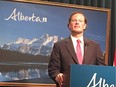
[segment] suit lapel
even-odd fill
[[[69,52],[76,63],[78,63],[78,62],[75,51],[73,45],[71,38],[70,37],[66,39],[66,46]]]
[[[85,38],[84,39],[84,53],[83,60],[83,64],[87,61],[85,61],[87,58],[87,53],[89,44],[89,40]]]

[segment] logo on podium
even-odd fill
[[[116,87],[116,67],[110,66],[104,66],[88,65],[79,65],[73,64],[75,65],[71,65],[71,72],[70,77],[71,75],[70,84],[71,82],[70,86],[71,85],[70,87]]]

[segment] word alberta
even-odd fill
[[[114,84],[110,84],[110,85],[106,83],[105,79],[101,78],[100,78],[98,82],[96,82],[96,77],[97,73],[94,73],[93,77],[92,78],[87,86],[88,87],[116,87]]]
[[[37,22],[44,23],[42,22],[47,22],[47,18],[45,17],[40,18],[39,16],[35,16],[34,12],[31,16],[29,16],[23,15],[23,13],[19,11],[17,13],[16,10],[18,9],[15,8],[10,15],[6,18],[4,19],[6,20],[10,20],[11,19],[15,21],[28,21]]]

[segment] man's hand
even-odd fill
[[[60,87],[63,85],[64,77],[63,73],[59,73],[56,77],[55,79],[58,83]]]

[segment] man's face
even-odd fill
[[[85,19],[83,15],[79,13],[75,14],[71,17],[71,20],[69,24],[69,27],[72,33],[74,32],[75,33],[83,33],[84,29],[86,28]]]

